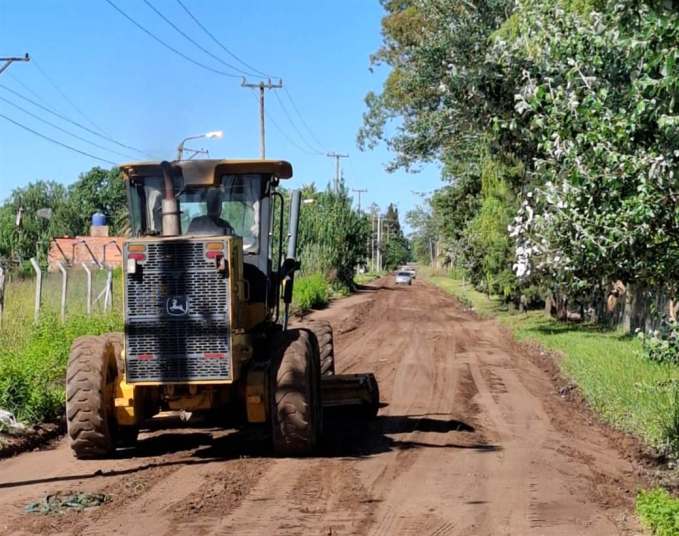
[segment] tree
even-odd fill
[[[38,181],[25,187],[15,189],[8,200],[0,208],[0,252],[3,257],[21,261],[37,255],[44,258],[52,237],[70,233],[71,229],[68,225],[64,210],[68,203],[68,194],[66,188],[61,184],[50,181]],[[39,217],[37,211],[41,209],[51,209],[52,213],[49,219]],[[15,224],[19,218],[19,225]]]

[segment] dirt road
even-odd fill
[[[335,325],[338,371],[375,371],[379,381],[384,405],[377,420],[366,425],[334,418],[329,424],[322,455],[309,459],[275,459],[251,436],[206,427],[157,429],[143,435],[138,451],[108,462],[74,461],[64,440],[49,450],[28,453],[0,462],[0,534],[157,535],[406,535],[429,536],[468,535],[606,535],[639,533],[631,514],[635,482],[633,465],[616,449],[612,436],[558,394],[547,371],[510,341],[492,320],[477,320],[440,291],[418,280],[412,287],[395,288],[385,281],[313,315],[331,320]],[[96,509],[55,516],[24,514],[24,505],[49,493],[75,490],[104,491],[112,501]]]

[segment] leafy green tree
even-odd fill
[[[52,237],[71,233],[64,211],[68,203],[68,193],[64,185],[51,181],[38,181],[25,187],[15,189],[8,200],[0,208],[0,253],[3,257],[18,261],[23,261],[35,256],[44,257]],[[49,209],[51,214],[49,219],[38,216],[39,209]]]

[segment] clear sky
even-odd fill
[[[201,140],[189,146],[209,149],[211,157],[259,157],[258,106],[255,91],[240,87],[239,73],[232,78],[202,69],[164,48],[103,0],[0,0],[0,56],[30,54],[35,61],[14,64],[0,76],[1,84],[109,138],[141,150],[155,158],[174,159],[177,143],[185,136],[220,129],[226,133],[222,140]],[[196,18],[238,57],[256,69],[280,77],[317,141],[307,131],[284,92],[277,93],[306,142],[290,123],[273,92],[267,92],[267,157],[291,160],[295,173],[294,186],[314,182],[323,188],[334,175],[335,161],[312,151],[349,153],[350,158],[342,160],[346,182],[350,188],[368,188],[362,199],[363,206],[375,202],[384,210],[389,202],[397,203],[402,216],[419,201],[412,191],[429,191],[441,185],[436,167],[426,167],[418,174],[386,173],[383,166],[391,157],[385,148],[361,153],[354,142],[364,108],[363,99],[367,91],[380,88],[387,70],[369,71],[369,55],[379,47],[381,10],[378,0],[248,0],[182,0]],[[45,141],[0,117],[0,199],[5,199],[14,188],[38,179],[51,179],[68,184],[93,165],[111,166]],[[0,99],[0,114],[66,144],[113,162],[149,158],[56,118],[0,87],[0,95],[25,109],[107,149],[99,148],[61,132]],[[141,0],[111,0],[127,14],[176,49],[215,70],[234,72],[190,43]],[[247,70],[212,41],[174,0],[149,0],[157,9],[193,39],[223,61]]]

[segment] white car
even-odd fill
[[[400,271],[409,273],[412,279],[416,279],[416,271],[414,267],[410,266],[401,266]]]
[[[398,284],[408,285],[412,285],[412,278],[410,273],[405,271],[400,271],[395,274],[395,283]]]

